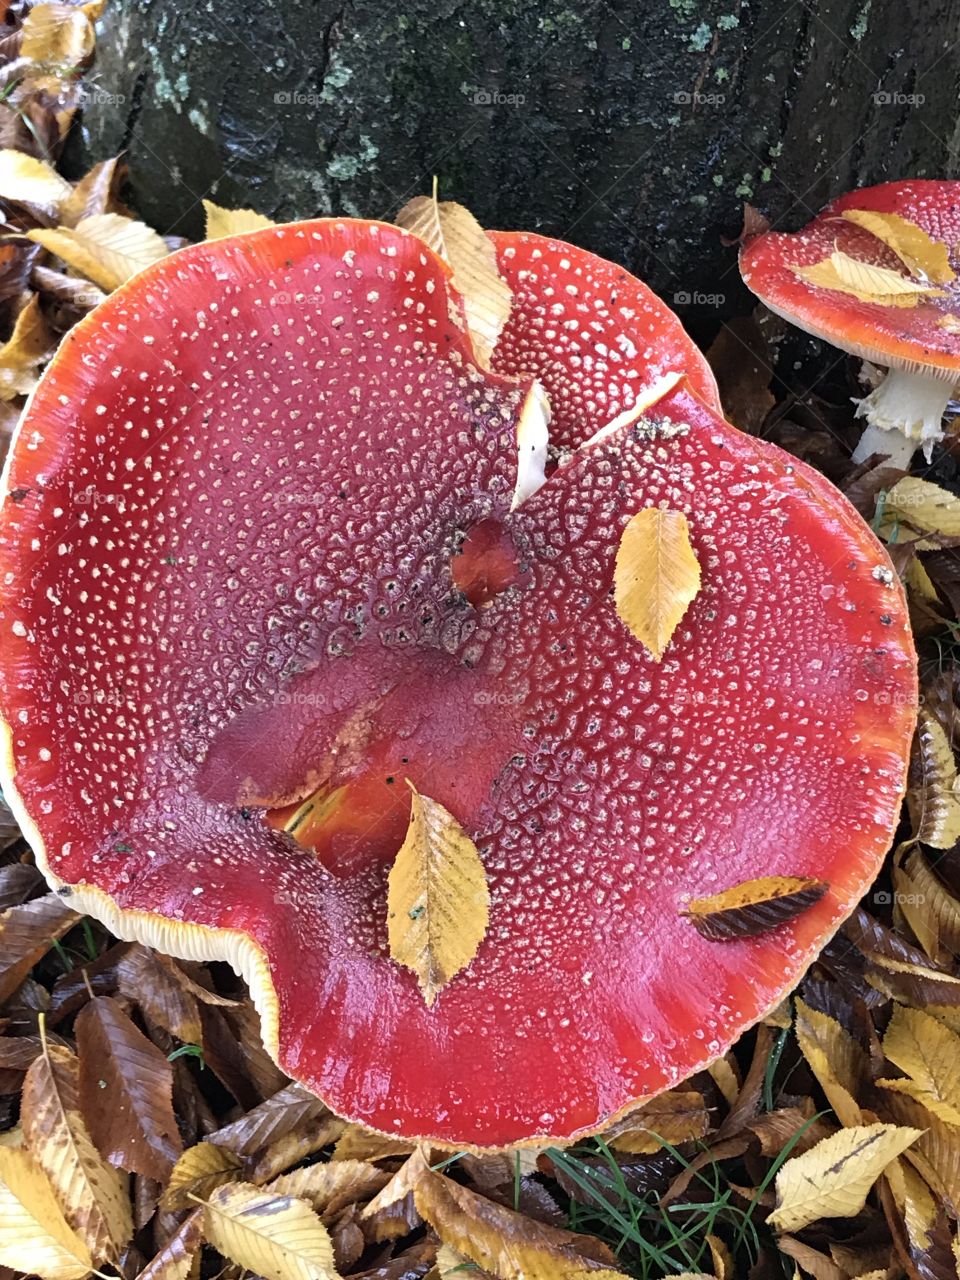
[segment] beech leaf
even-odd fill
[[[143,223],[116,213],[104,213],[81,219],[74,228],[63,227],[32,229],[26,233],[29,238],[60,258],[70,267],[109,293],[138,272],[167,255],[170,249],[157,232]]]
[[[917,840],[934,848],[949,849],[960,839],[960,798],[955,789],[957,774],[955,758],[948,738],[938,719],[922,706],[918,714],[916,746],[920,777],[918,785],[911,787],[908,793],[908,805]]]
[[[408,202],[397,215],[396,223],[421,239],[452,268],[452,284],[463,299],[467,323],[478,361],[484,367],[489,368],[494,348],[510,314],[512,293],[499,274],[494,247],[473,215],[462,205],[451,202],[438,202],[435,192],[432,196],[417,197]]]
[[[793,272],[808,284],[853,296],[862,301],[890,307],[915,307],[920,298],[944,296],[944,291],[914,280],[893,269],[866,263],[837,250],[827,258],[818,263],[807,266],[792,266]]]
[[[960,498],[932,482],[911,476],[900,479],[887,493],[884,504],[884,515],[898,517],[919,531],[951,536],[960,535]]]
[[[0,153],[0,198],[18,203],[33,205],[50,213],[55,212],[63,201],[67,200],[72,192],[72,187],[52,166],[26,153],[10,149],[2,149]]]
[[[796,1036],[802,1052],[841,1123],[849,1127],[862,1124],[862,1114],[856,1099],[869,1077],[869,1064],[866,1053],[845,1028],[833,1018],[811,1007],[798,997],[796,1001]]]
[[[307,1201],[321,1214],[333,1215],[350,1205],[367,1199],[375,1194],[391,1180],[391,1173],[365,1161],[349,1159],[315,1163],[275,1177],[265,1188],[279,1195],[289,1196]]]
[[[181,1143],[172,1106],[172,1068],[166,1057],[137,1028],[117,1000],[103,995],[90,1001],[76,1018],[76,1034],[80,1060],[80,1106],[98,1150],[113,1164],[165,1183],[181,1151]]]
[[[119,156],[115,156],[97,164],[82,177],[60,207],[60,218],[63,225],[72,228],[80,221],[95,214],[121,211],[117,206],[116,193],[127,169]]]
[[[74,68],[94,54],[95,34],[90,20],[79,6],[53,0],[36,5],[23,20],[20,53],[22,57],[39,64],[56,68]]]
[[[239,1178],[243,1165],[241,1158],[233,1152],[208,1142],[201,1142],[185,1150],[174,1165],[163,1193],[161,1203],[164,1210],[174,1212],[187,1208],[196,1199],[205,1200],[220,1186]]]
[[[475,845],[444,806],[421,794],[409,783],[412,794],[411,817],[406,835],[388,877],[388,936],[392,959],[415,972],[427,1005],[432,1005],[441,989],[474,958],[486,932],[489,919],[489,890],[483,865]]]
[[[205,198],[202,202],[206,217],[205,237],[208,241],[276,226],[275,222],[267,217],[251,209],[226,209]]]
[[[631,1112],[624,1118],[607,1128],[602,1136],[615,1149],[631,1154],[654,1154],[667,1143],[674,1145],[704,1137],[710,1129],[710,1118],[703,1095],[693,1090],[668,1090]]]
[[[58,895],[51,893],[26,903],[12,907],[0,913],[0,1003],[6,1001],[50,948],[53,941],[61,937],[76,924],[80,917],[68,907]]]
[[[216,1189],[204,1206],[206,1239],[226,1257],[254,1274],[270,1280],[325,1280],[336,1275],[332,1242],[328,1232],[313,1209],[303,1201],[254,1187],[245,1183],[232,1183]]]
[[[926,1013],[916,1009],[895,1005],[883,1042],[884,1055],[910,1078],[909,1082],[894,1080],[877,1081],[883,1088],[907,1092],[947,1123],[960,1126],[960,1036]],[[902,1087],[911,1082],[914,1089]]]
[[[700,934],[711,941],[723,942],[752,937],[769,932],[799,915],[820,900],[830,887],[825,882],[803,877],[772,876],[745,881],[717,894],[689,901],[684,913]]]
[[[21,1147],[0,1142],[0,1266],[11,1267],[17,1274],[38,1275],[44,1280],[80,1280],[92,1270],[93,1262],[87,1246],[67,1223],[46,1175],[28,1152]]]
[[[785,1162],[776,1176],[777,1207],[767,1218],[770,1225],[781,1231],[794,1232],[821,1218],[854,1217],[863,1207],[870,1189],[887,1166],[922,1135],[920,1129],[878,1123],[847,1128],[823,1140],[808,1151]]]
[[[126,1176],[105,1161],[96,1149],[79,1108],[79,1060],[70,1049],[46,1042],[27,1072],[22,1092],[21,1115],[25,1146],[45,1172],[69,1224],[85,1242],[95,1262],[117,1258],[134,1233]]]
[[[842,218],[864,228],[890,248],[913,275],[922,275],[935,284],[949,283],[957,277],[949,264],[948,245],[933,239],[920,227],[898,214],[877,212],[873,210],[845,209],[841,214]]]
[[[647,507],[633,516],[624,529],[617,552],[614,575],[614,596],[618,615],[630,631],[659,662],[676,629],[701,586],[700,566],[690,541],[688,520],[682,512]]]
[[[41,309],[39,295],[33,294],[17,316],[11,336],[0,348],[0,398],[8,400],[18,395],[29,394],[38,381],[39,375],[38,367],[53,353],[56,343],[49,330]]]
[[[135,1280],[188,1280],[193,1270],[195,1260],[203,1243],[203,1209],[197,1208],[185,1219],[159,1252],[137,1276]]]

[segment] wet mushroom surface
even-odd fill
[[[791,987],[876,874],[897,817],[915,711],[915,663],[902,596],[884,551],[849,505],[822,478],[778,449],[741,435],[701,398],[713,383],[679,346],[652,364],[691,374],[631,416],[647,376],[639,332],[604,375],[614,390],[576,436],[577,398],[564,415],[567,456],[515,510],[518,429],[537,375],[555,394],[578,376],[536,337],[514,336],[497,375],[477,366],[445,265],[412,236],[381,224],[323,220],[184,249],[138,277],[74,329],[43,379],[10,457],[0,529],[4,589],[0,705],[8,736],[5,787],[50,879],[116,932],[185,956],[229,959],[249,981],[277,1061],[342,1115],[384,1132],[479,1148],[585,1132],[713,1059]],[[410,820],[409,782],[455,817],[480,854],[489,890],[489,924],[475,957],[429,1004],[388,948],[387,877]],[[613,597],[615,560],[626,525],[646,508],[683,513],[703,581],[659,662],[624,624]],[[828,885],[802,913],[761,936],[717,942],[703,936],[685,914],[690,901],[774,874]],[[307,829],[280,830],[307,797],[321,799]],[[530,294],[510,325],[539,320]]]

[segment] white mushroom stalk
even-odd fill
[[[857,416],[866,419],[867,425],[852,457],[854,462],[861,463],[874,454],[884,455],[891,466],[907,469],[917,448],[922,446],[925,458],[929,463],[934,444],[943,438],[942,420],[956,381],[952,374],[945,378],[928,371],[910,371],[890,367],[880,385],[857,403]]]

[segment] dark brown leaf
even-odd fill
[[[136,1280],[185,1280],[190,1272],[190,1266],[202,1243],[203,1233],[203,1209],[195,1209],[184,1221],[165,1246],[139,1274]]]
[[[80,918],[57,894],[51,893],[21,905],[8,908],[0,914],[0,1004],[8,999],[27,976],[32,968],[47,952],[54,941],[62,937]]]
[[[80,1061],[81,1107],[94,1140],[104,1157],[121,1167],[164,1183],[181,1151],[181,1143],[172,1108],[172,1069],[164,1055],[143,1035],[114,998],[101,996],[88,1003],[75,1021]]]
[[[202,1040],[201,1020],[196,998],[187,985],[189,980],[183,975],[183,982],[179,981],[176,966],[147,947],[136,944],[122,957],[116,969],[118,991],[139,1006],[146,1018],[158,1025],[182,1042],[200,1044]]]

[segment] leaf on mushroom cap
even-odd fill
[[[283,1067],[342,1115],[393,1136],[487,1147],[590,1131],[711,1061],[791,987],[876,874],[897,817],[913,723],[916,673],[903,599],[870,530],[826,481],[775,448],[740,434],[680,382],[645,412],[581,448],[514,512],[516,423],[535,376],[549,380],[549,354],[527,345],[531,368],[522,381],[480,370],[448,298],[449,269],[414,237],[386,225],[327,220],[270,229],[186,249],[148,269],[82,322],[47,370],[14,448],[6,483],[27,496],[0,509],[0,572],[13,574],[0,614],[0,705],[8,739],[3,782],[49,876],[117,932],[173,953],[228,960],[248,977],[263,1017],[264,1039]],[[443,806],[481,851],[490,893],[489,926],[474,957],[428,1009],[413,974],[389,957],[386,876],[409,825],[407,778]],[[683,513],[704,580],[660,665],[623,626],[612,593],[617,546],[632,515],[650,505]],[[764,874],[829,881],[831,892],[771,933],[717,947],[679,914],[689,900]],[[487,522],[500,532],[495,551],[514,566],[476,606],[455,589],[452,566],[465,532]],[[322,789],[332,800],[307,849],[265,823],[259,805],[293,804]],[[606,399],[582,424],[586,435],[627,407]],[[649,375],[639,345],[622,367],[642,387]],[[533,325],[532,280],[521,292],[526,324]],[[91,484],[98,502],[74,500]]]
[[[815,335],[877,364],[960,374],[960,326],[953,326],[947,318],[960,312],[960,289],[956,277],[960,239],[960,182],[909,179],[852,191],[825,207],[809,225],[793,235],[770,231],[748,239],[741,248],[740,267],[744,280],[768,307]]]

